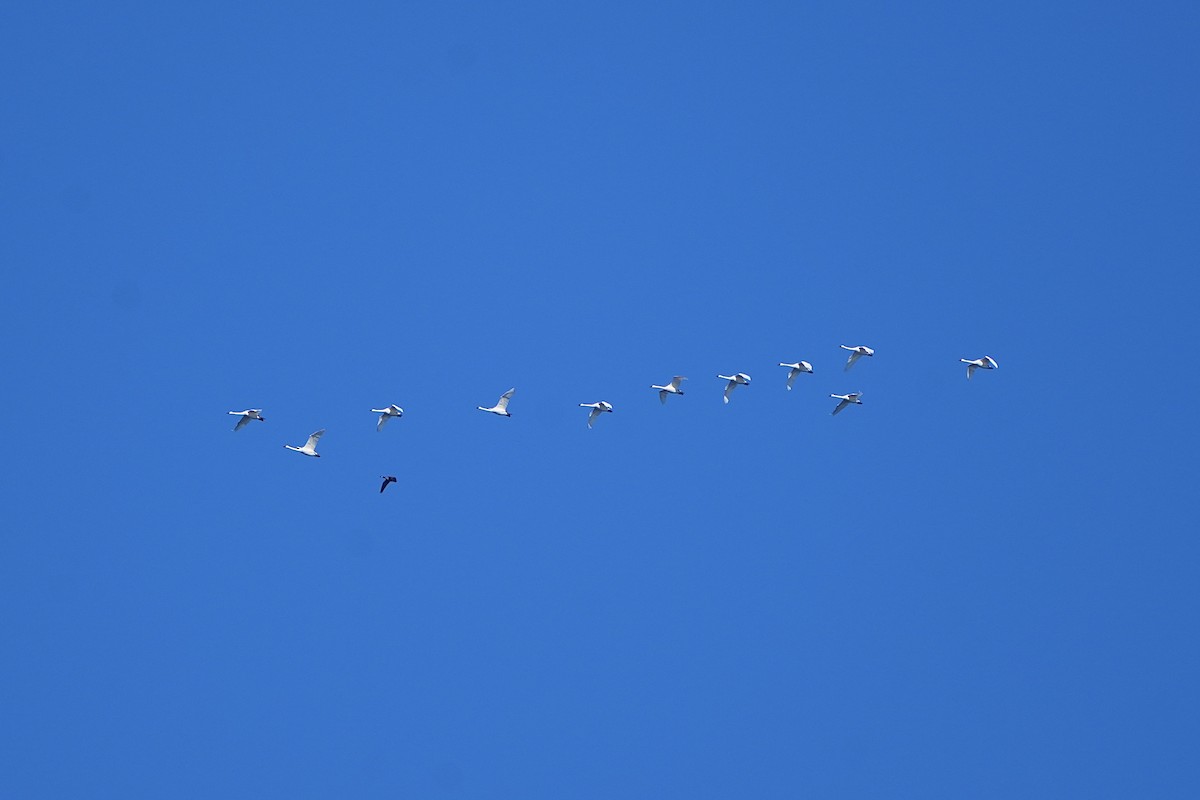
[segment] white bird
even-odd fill
[[[312,433],[303,447],[296,447],[289,445],[284,445],[287,449],[295,451],[311,457],[321,457],[316,451],[316,446],[318,441],[325,432],[325,428]]]
[[[229,411],[228,414],[241,417],[235,426],[234,431],[240,430],[252,420],[265,421],[261,414],[261,409],[249,409],[241,411]]]
[[[660,390],[659,392],[660,402],[665,404],[668,395],[671,394],[683,395],[684,393],[680,387],[681,383],[688,379],[683,376],[674,376],[671,382],[666,385],[652,385],[651,388]]]
[[[501,395],[495,407],[487,408],[480,406],[476,407],[480,410],[508,417],[513,416],[506,410],[509,402],[515,392],[515,387]]]
[[[840,402],[831,414],[835,415],[851,404],[862,404],[861,397],[863,392],[854,392],[846,395],[830,394],[832,398],[840,399]]]
[[[377,424],[377,432],[381,431],[388,420],[393,417],[400,418],[403,414],[403,409],[397,405],[393,404],[385,408],[379,409],[370,409],[374,413],[378,413],[381,415]]]
[[[796,377],[802,373],[812,373],[813,369],[811,364],[805,361],[801,361],[794,363],[786,363],[780,362],[779,366],[791,368],[787,380],[787,388],[789,391],[793,388],[793,384]]]
[[[853,346],[839,345],[843,349],[851,352],[843,371],[848,371],[860,357],[865,356],[870,357],[874,355],[874,349],[864,346]]]
[[[614,407],[609,403],[605,401],[600,401],[595,403],[581,403],[579,407],[587,407],[593,409],[589,415],[587,422],[589,429],[591,429],[595,420],[604,412],[612,413]]]
[[[973,360],[964,359],[960,359],[960,362],[967,364],[967,375],[968,381],[972,376],[974,371],[978,368],[987,369],[989,370],[999,368],[997,363],[991,356],[985,356],[981,358]]]
[[[751,382],[751,378],[748,374],[742,373],[738,373],[732,376],[718,375],[718,378],[728,381],[727,385],[724,391],[724,403],[728,404],[731,393],[738,385],[749,385]]]

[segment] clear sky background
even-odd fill
[[[1197,797],[1200,728],[1194,340],[1200,173],[1200,8],[1194,3],[445,3],[6,4],[0,14],[0,327],[6,419],[0,581],[3,632],[0,795],[8,797],[823,798]],[[686,395],[661,406],[649,385],[687,374]],[[877,355],[844,374],[839,343],[872,345]],[[235,434],[227,410],[261,406],[266,420]],[[578,403],[604,399],[617,408],[589,431]],[[515,385],[512,420],[475,412]],[[1001,364],[967,382],[959,358],[986,354]],[[369,409],[391,402],[407,412],[379,434]],[[753,375],[725,407],[717,372]],[[857,390],[865,403],[832,418],[830,394]],[[285,451],[322,427],[321,460]],[[780,360],[815,364],[789,394]],[[382,496],[378,475],[400,478]]]

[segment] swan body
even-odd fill
[[[682,382],[688,379],[683,376],[674,376],[670,383],[666,385],[652,385],[651,388],[659,390],[660,403],[665,404],[669,394],[683,395],[684,393],[680,387]]]
[[[848,371],[856,362],[862,356],[872,357],[875,354],[872,348],[864,346],[852,346],[840,345],[841,348],[851,352],[843,371]]]
[[[976,369],[985,369],[990,370],[999,368],[997,362],[990,356],[984,356],[981,358],[972,360],[966,359],[960,359],[960,362],[967,364],[967,379],[970,380],[973,374]]]
[[[240,430],[252,420],[265,421],[261,414],[261,409],[248,409],[241,411],[229,411],[228,414],[231,415],[239,416],[240,418],[235,426],[234,431]]]
[[[325,429],[321,429],[310,435],[305,445],[301,447],[297,447],[289,445],[284,445],[287,449],[295,451],[311,457],[321,457],[316,451],[317,442],[325,434]]]
[[[861,397],[863,392],[855,392],[845,395],[831,394],[830,397],[841,400],[832,413],[836,415],[849,405],[854,404],[862,405]]]
[[[728,404],[730,396],[736,387],[740,385],[749,385],[751,382],[751,378],[748,374],[742,373],[738,373],[732,376],[720,375],[716,377],[727,381],[723,397],[724,403]]]
[[[800,361],[793,363],[788,363],[780,362],[778,366],[787,367],[791,370],[788,375],[786,387],[789,391],[793,388],[793,384],[797,376],[803,373],[813,373],[812,365],[808,362],[804,361]]]
[[[508,404],[515,392],[515,387],[501,395],[496,405],[490,408],[486,408],[481,406],[476,406],[480,410],[507,417],[512,417],[511,413],[507,410]]]
[[[394,417],[398,418],[403,416],[403,409],[397,405],[393,404],[385,408],[377,409],[371,409],[372,413],[377,413],[381,415],[377,424],[377,432],[381,431],[388,420]]]
[[[590,430],[595,420],[603,413],[611,413],[613,410],[613,405],[605,401],[601,401],[594,403],[581,403],[579,407],[584,407],[592,409],[588,417],[587,424]]]

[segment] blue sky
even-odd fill
[[[1197,692],[1194,377],[1187,353],[1196,333],[1200,12],[1193,3],[841,4],[366,4],[340,8],[303,3],[151,8],[135,4],[13,4],[0,13],[0,253],[8,419],[0,593],[6,623],[0,793],[16,797],[1196,797]],[[661,407],[649,385],[687,374],[686,395]],[[872,345],[878,354],[844,374],[839,343]],[[987,354],[1002,367],[966,382],[958,358]],[[816,368],[787,393],[779,362],[804,358]],[[234,435],[227,410],[261,406],[266,419]],[[474,412],[515,385],[512,420]],[[578,403],[603,399],[617,408],[589,431]],[[318,461],[282,449],[325,427]],[[395,402],[407,413],[378,434],[369,408]],[[865,403],[832,419],[830,393],[859,390]],[[717,372],[754,376],[724,407]],[[399,476],[381,497],[377,475]]]

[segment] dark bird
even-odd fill
[[[384,479],[380,489],[380,494],[386,489],[389,484],[397,481],[397,478],[394,476],[380,476]]]

